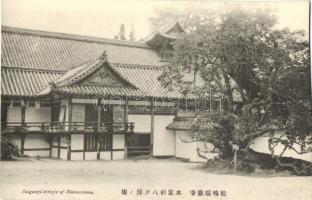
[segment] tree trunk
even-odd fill
[[[225,72],[221,73],[223,74],[223,76],[225,83],[226,91],[227,99],[228,107],[228,111],[232,113],[233,111],[234,104],[232,91],[231,88],[230,82],[229,78]]]

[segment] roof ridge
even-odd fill
[[[40,30],[15,27],[1,25],[1,32],[15,33],[29,35],[34,35],[42,37],[46,37],[62,39],[67,39],[72,40],[89,42],[100,43],[117,45],[124,46],[136,47],[140,48],[151,49],[146,43],[140,42],[126,41],[122,40],[118,40],[101,37],[90,36],[74,34],[58,32]]]
[[[160,70],[166,67],[166,65],[147,65],[133,64],[117,63],[109,63],[115,67],[122,67],[137,68],[155,69]]]
[[[1,71],[2,69],[9,70],[25,71],[45,72],[48,73],[54,73],[63,74],[67,72],[69,70],[65,71],[67,70],[56,70],[41,68],[29,68],[19,67],[15,67],[1,66]]]

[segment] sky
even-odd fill
[[[110,0],[112,1],[104,0],[2,0],[1,11],[2,25],[25,28],[84,35],[111,38],[118,34],[119,30],[120,24],[125,24],[127,37],[131,26],[134,27],[137,40],[143,38],[150,33],[149,17],[155,16],[154,8],[171,7],[176,7],[181,8],[185,6],[215,8],[218,10],[237,5],[254,9],[265,7],[273,8],[279,20],[279,27],[287,27],[291,30],[295,30],[302,29],[308,32],[309,26],[309,1],[270,1],[252,2],[248,1],[242,2],[233,1],[229,2],[205,1],[182,1],[174,0],[170,1],[150,0]]]

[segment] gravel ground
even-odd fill
[[[64,161],[43,159],[45,160],[11,161],[6,161],[0,162],[0,196],[2,200],[13,199],[57,199],[98,199],[111,200],[120,199],[124,200],[149,199],[185,199],[189,200],[196,199],[228,199],[251,200],[255,199],[268,200],[293,200],[295,199],[312,200],[312,177],[253,177],[234,175],[228,175],[212,174],[200,169],[201,164],[189,163],[173,160],[131,160],[109,161]],[[173,190],[174,195],[169,195],[169,190]],[[166,191],[166,195],[161,194],[161,190]],[[142,195],[136,194],[141,192],[142,188]],[[121,193],[127,191],[127,195]],[[192,192],[196,193],[193,197]],[[211,196],[208,195],[210,190]]]

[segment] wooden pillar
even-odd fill
[[[52,93],[51,100],[51,122],[55,121],[54,120],[55,114],[54,115],[55,111],[54,99],[54,95]]]
[[[113,132],[109,133],[111,134],[111,139],[110,137],[111,141],[111,160],[113,160]]]
[[[22,126],[26,126],[26,122],[25,124],[26,119],[25,121],[26,108],[27,107],[23,106],[21,108],[21,120]]]
[[[129,128],[127,122],[128,124],[128,98],[126,95],[125,99],[124,112],[124,129],[125,133],[124,138],[125,136],[124,142],[125,140],[124,145],[125,152],[124,156],[125,158],[128,157],[128,152],[127,145],[128,147],[127,140],[128,142],[127,137],[127,132]]]
[[[71,160],[71,135],[67,136],[69,137],[68,140],[67,154],[67,160]]]
[[[86,138],[86,134],[83,134],[83,160],[85,160],[85,151],[86,143],[85,145]]]
[[[126,95],[125,99],[124,112],[124,123],[127,124],[128,122],[128,98]],[[125,126],[125,131],[127,131],[127,128],[129,127]]]
[[[61,137],[62,136],[58,135],[58,160],[60,157],[60,153],[61,141]]]
[[[72,116],[72,100],[71,96],[68,100],[68,121],[69,125],[68,123],[69,127],[69,131],[71,131]]]
[[[52,155],[52,148],[53,136],[49,135],[51,136],[48,136],[50,148],[49,156],[51,159]]]
[[[72,123],[72,100],[71,96],[68,100],[68,119],[69,127],[69,131],[71,131],[72,127],[71,129]],[[69,136],[68,146],[67,147],[68,151],[67,154],[68,152],[67,159],[70,160],[71,158],[71,133]]]
[[[154,105],[155,107],[154,102],[154,98],[152,98],[151,103],[151,140],[150,149],[151,147],[150,152],[151,156],[153,156],[153,151],[154,135]]]
[[[96,133],[99,135],[97,135],[96,136],[96,142],[97,156],[97,160],[100,160],[100,151],[101,143],[99,138],[102,138],[102,135],[100,135],[98,134],[100,133]],[[100,132],[101,124],[101,109],[96,110],[98,111],[97,122],[98,123],[97,128],[98,132],[99,132]],[[97,100],[97,104],[100,105],[101,105],[101,100],[99,97]],[[102,107],[97,106],[100,108]]]
[[[101,114],[102,110],[100,109],[98,109],[98,118],[97,116],[98,127],[97,125],[98,130],[100,130],[101,116]],[[99,97],[97,100],[97,104],[100,105],[101,105],[101,100]],[[100,106],[99,108],[101,108]]]
[[[22,126],[26,126],[25,119],[26,108],[27,107],[23,106],[21,108],[21,120]],[[25,137],[25,133],[21,133],[21,154],[24,155],[24,149]]]
[[[21,155],[24,155],[24,151],[25,137],[25,133],[21,133]]]
[[[103,138],[99,135],[96,136],[97,140],[96,138],[97,142],[97,160],[100,160],[100,151],[101,143],[99,139],[99,138]]]

